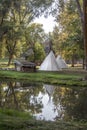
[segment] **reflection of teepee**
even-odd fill
[[[68,66],[64,60],[63,58],[62,60],[62,58],[59,54],[56,59],[58,65],[61,69],[64,68],[68,68]]]
[[[58,114],[56,118],[54,119],[62,119],[64,116],[64,109],[60,104],[60,102],[55,108],[56,111],[57,109]]]
[[[59,66],[58,66],[53,52],[51,51],[45,59],[41,65],[39,70],[50,71],[56,71],[60,70]]]
[[[51,98],[53,94],[54,90],[54,86],[52,85],[50,85],[44,84],[44,86],[49,97],[49,101],[48,102],[52,101],[51,100]]]

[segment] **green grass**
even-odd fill
[[[33,118],[31,118],[31,116],[27,113],[23,112],[19,112],[15,110],[16,111],[12,110],[4,110],[0,109],[0,130],[86,130],[87,128],[87,123],[85,122],[74,122],[70,121],[72,122],[58,121],[53,122],[51,121],[38,121]]]
[[[22,112],[14,110],[4,109],[0,109],[0,130],[2,130],[7,129],[5,130],[10,129],[18,129],[16,128],[20,129],[22,126],[23,128],[25,123],[23,122],[25,122],[32,119],[33,121],[33,116],[32,118],[31,114],[24,112]]]
[[[0,117],[2,117],[2,115],[14,117],[17,117],[15,118],[19,117],[25,119],[29,119],[30,118],[31,120],[32,116],[28,111],[28,113],[16,110],[8,109],[0,109]]]
[[[2,71],[1,69],[0,74],[0,78],[11,79],[24,80],[31,82],[45,83],[54,84],[62,85],[66,85],[75,86],[73,85],[78,86],[87,86],[87,82],[86,80],[82,80],[86,75],[86,73],[74,72],[65,71],[57,72],[40,72],[26,73],[22,72],[10,71]]]
[[[76,67],[72,68],[72,67],[70,68],[69,66],[69,69],[57,72],[44,72],[28,73],[21,72],[11,71],[2,71],[1,69],[0,74],[0,78],[10,79],[25,80],[31,82],[47,83],[52,84],[64,85],[75,86],[87,86],[87,81],[85,80],[86,81],[81,80],[85,77],[86,74],[87,76],[87,72],[84,71],[86,70],[82,70],[80,66],[80,68]],[[0,59],[0,68],[10,68],[14,68],[14,65],[12,64],[8,67],[7,64],[8,59],[4,58],[6,59]]]

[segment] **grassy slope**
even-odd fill
[[[83,86],[87,86],[87,81],[84,81],[82,80],[83,78],[86,74],[87,73],[73,72],[62,71],[60,72],[44,72],[28,73],[21,72],[11,71],[0,71],[0,78],[15,79],[19,80],[23,79],[21,80],[26,80],[32,82],[32,81],[35,82],[40,82],[52,84],[56,84],[67,85],[71,85],[74,86],[72,85],[80,86],[78,85]]]
[[[19,112],[19,113],[16,111],[8,110],[4,110],[4,111],[0,109],[0,130],[81,130],[79,129],[84,130],[86,130],[87,128],[87,123],[77,122],[79,123],[75,122],[70,122],[58,121],[54,122],[48,121],[36,121],[35,119],[31,118],[31,117],[28,113],[28,115],[25,113]]]

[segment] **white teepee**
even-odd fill
[[[56,71],[61,70],[57,64],[56,59],[52,50],[45,59],[41,65],[39,69],[39,70],[48,71]]]
[[[64,68],[68,68],[68,66],[64,60],[63,58],[62,60],[62,58],[59,54],[56,59],[57,63],[59,67],[59,68],[63,69]]]

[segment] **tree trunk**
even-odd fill
[[[83,0],[83,9],[82,11],[81,6],[79,0],[76,0],[77,5],[79,13],[81,20],[82,24],[82,28],[84,41],[84,48],[85,62],[85,67],[84,67],[87,71],[87,0]]]
[[[74,56],[72,56],[72,62],[71,67],[74,67]]]
[[[85,61],[83,57],[82,61],[83,59],[83,65],[82,66],[84,70],[85,68]]]
[[[87,0],[83,0],[83,4],[84,18],[84,43],[85,57],[85,68],[87,71]]]
[[[84,17],[83,12],[81,8],[81,6],[79,0],[76,0],[78,10],[81,20],[82,26],[82,30],[84,26]]]
[[[9,57],[8,66],[10,65],[13,57],[12,53]]]
[[[17,44],[15,40],[14,43],[13,47],[11,47],[8,45],[8,41],[6,41],[7,45],[7,49],[9,53],[9,57],[8,66],[9,66],[11,62],[15,51],[16,45]]]

